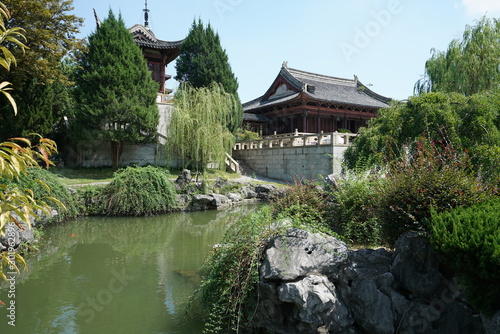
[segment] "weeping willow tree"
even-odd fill
[[[226,93],[221,84],[213,83],[206,87],[194,88],[185,82],[175,95],[174,110],[168,130],[167,151],[171,159],[176,158],[180,159],[184,168],[190,165],[197,171],[203,172],[209,163],[213,163],[221,169],[225,166],[225,154],[230,152],[235,140],[229,128],[234,121],[234,115],[233,111],[239,103],[238,99],[232,94]]]
[[[498,89],[500,81],[500,20],[483,17],[473,26],[467,26],[461,39],[454,39],[449,45],[448,50],[444,52],[432,49],[430,58],[425,64],[425,75],[413,86],[416,94],[431,92],[457,92],[469,96],[482,91]]]

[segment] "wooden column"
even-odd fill
[[[160,93],[165,94],[165,89],[166,65],[166,56],[164,55],[162,55],[162,60],[160,66]]]

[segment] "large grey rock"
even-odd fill
[[[231,202],[235,203],[240,202],[243,200],[242,196],[240,194],[236,193],[228,193],[227,196]]]
[[[212,194],[213,200],[211,201],[211,205],[216,208],[219,208],[225,205],[229,204],[230,201],[229,198],[223,195],[219,194]]]
[[[347,248],[346,244],[332,237],[318,233],[313,234],[299,229],[291,229],[283,236],[273,239],[265,253],[265,258],[260,268],[260,274],[264,280],[270,280],[278,279],[286,281],[294,280],[312,273],[332,274],[347,258]]]
[[[489,316],[482,314],[481,315],[482,322],[484,325],[485,330],[487,334],[496,334],[500,333],[500,310],[491,316]]]
[[[351,294],[349,301],[349,305],[352,311],[355,320],[360,327],[367,333],[371,333],[390,334],[394,333],[394,316],[391,310],[391,303],[390,298],[378,289],[374,280],[368,279],[364,279],[360,280],[356,280],[352,283]]]
[[[391,272],[400,283],[402,287],[410,293],[424,295],[432,295],[439,286],[443,279],[440,273],[428,239],[423,236],[413,232],[407,232],[396,241],[396,249],[394,255],[394,260],[392,264]]]
[[[214,197],[210,195],[205,195],[197,194],[192,196],[191,202],[193,205],[206,206],[210,204],[211,204],[214,199]]]
[[[240,192],[242,192],[241,193],[245,199],[252,199],[257,197],[257,193],[251,188],[253,187],[247,186],[243,186]]]
[[[500,312],[490,318],[482,317],[471,309],[465,301],[456,282],[446,280],[439,271],[427,240],[416,233],[407,233],[397,241],[394,254],[384,249],[347,251],[345,244],[331,237],[290,228],[284,235],[270,240],[260,269],[260,285],[258,313],[259,324],[271,333],[324,333],[355,334],[361,333],[380,334],[398,333],[402,334],[425,333],[433,334],[478,333],[498,333]]]
[[[349,314],[348,310],[339,298],[334,285],[330,282],[326,276],[318,274],[311,274],[296,282],[287,282],[278,287],[278,296],[281,301],[294,304],[294,316],[302,323],[301,332],[317,332],[321,326],[323,330],[339,332],[351,325],[353,321]]]
[[[191,182],[192,180],[192,178],[191,171],[187,169],[184,169],[179,175],[176,180],[175,183],[181,186],[183,186]]]

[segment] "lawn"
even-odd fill
[[[63,168],[53,167],[48,170],[57,175],[66,186],[80,186],[92,184],[97,185],[102,184],[106,184],[112,181],[115,170],[110,167],[96,168]],[[214,180],[220,177],[226,179],[233,179],[241,177],[241,175],[236,173],[232,173],[216,170],[209,170],[205,172],[204,177],[199,177],[200,182],[203,179]],[[171,170],[172,179],[175,180],[182,170]]]

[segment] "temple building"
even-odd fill
[[[160,102],[167,102],[168,96],[172,91],[165,88],[165,82],[172,77],[166,74],[166,66],[174,60],[176,59],[179,54],[181,45],[184,40],[174,41],[166,41],[158,39],[150,29],[148,20],[149,16],[149,10],[147,7],[147,0],[145,4],[144,15],[145,20],[144,25],[138,24],[132,26],[129,30],[133,37],[136,44],[141,47],[145,58],[146,59],[154,80],[159,83],[159,94]]]
[[[261,131],[263,135],[268,135],[298,132],[303,133],[338,132],[347,131],[353,133],[357,133],[360,127],[366,126],[368,120],[376,116],[379,109],[387,106],[391,99],[377,94],[361,83],[355,75],[353,79],[345,79],[312,73],[290,68],[285,61],[278,75],[265,94],[258,98],[243,104],[244,116],[244,122],[250,125],[253,129]]]

